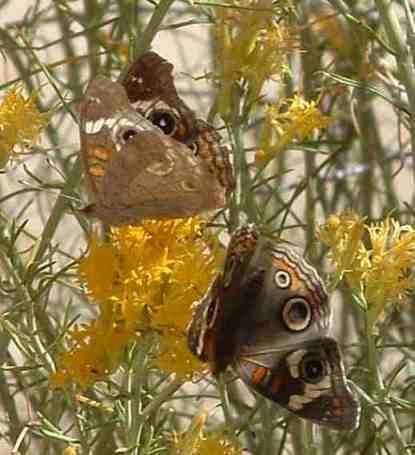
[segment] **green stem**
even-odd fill
[[[69,172],[67,180],[62,190],[57,199],[43,231],[35,253],[33,257],[33,262],[36,264],[41,261],[46,250],[49,246],[64,212],[68,205],[73,189],[77,187],[81,179],[81,169],[80,158],[78,157],[73,166],[72,170]]]
[[[383,24],[386,34],[396,53],[395,58],[399,77],[406,90],[411,115],[409,120],[411,139],[411,147],[413,159],[415,160],[415,72],[412,55],[405,39],[406,33],[402,30],[398,16],[395,13],[393,3],[389,0],[374,0],[380,13],[379,17]],[[413,172],[413,178],[415,183],[415,166],[412,166]]]
[[[262,403],[259,408],[261,413],[262,429],[261,447],[260,454],[263,455],[273,455],[275,452],[275,448],[273,439],[269,436],[273,433],[273,424],[271,416],[271,411],[270,407],[272,404],[267,400],[261,399]]]
[[[226,382],[223,375],[220,375],[218,379],[218,389],[220,397],[226,428],[231,429],[231,433],[233,433],[234,425],[230,409],[229,401],[226,388]]]
[[[144,378],[142,372],[146,371],[148,356],[149,339],[145,338],[138,349],[136,345],[129,353],[129,367],[127,377],[127,390],[129,398],[127,399],[126,410],[127,421],[126,425],[127,447],[133,448],[130,453],[137,455],[140,440],[142,435],[144,420],[139,421],[143,404],[142,397]],[[137,348],[139,353],[136,353]]]
[[[165,17],[171,6],[175,0],[161,0],[155,9],[149,22],[143,33],[139,36],[138,36],[134,45],[134,54],[133,61],[149,49],[151,43],[158,32],[160,28],[161,24]],[[121,73],[119,79],[120,81],[124,79],[129,69],[128,64]]]
[[[239,225],[241,212],[247,213],[249,221],[256,221],[256,215],[254,194],[251,190],[251,178],[245,153],[243,147],[241,126],[237,117],[232,123],[232,134],[234,141],[234,153],[235,161],[237,161],[238,171],[236,174],[239,178],[238,186],[239,202],[237,205],[237,213],[233,220],[237,220],[237,225]]]
[[[295,435],[292,439],[292,447],[294,455],[303,455],[308,454],[308,437],[306,433],[305,426],[305,421],[300,418],[293,418],[290,422],[290,434]]]
[[[311,51],[302,54],[302,66],[303,74],[301,82],[303,85],[304,99],[313,99],[315,96],[315,86],[316,84],[314,76],[315,72],[321,67],[321,53],[314,51],[318,48],[313,42],[314,38],[309,27],[307,25],[307,21],[310,16],[311,11],[305,5],[300,11],[300,23],[305,26],[302,31],[302,43],[311,43]],[[308,183],[305,189],[305,208],[304,212],[306,228],[306,241],[308,245],[312,245],[314,241],[315,235],[316,207],[316,199],[315,186],[312,182],[315,175],[316,165],[316,155],[307,151],[304,152],[305,170],[305,178]]]
[[[144,420],[146,418],[152,413],[154,412],[175,393],[183,385],[184,381],[182,378],[174,378],[165,388],[160,391],[156,397],[152,399],[152,400],[144,409],[140,414],[139,418]]]
[[[374,322],[369,310],[366,314],[366,336],[367,344],[368,366],[372,376],[371,376],[369,384],[369,389],[377,396],[383,397],[385,390],[383,379],[379,367],[379,361],[377,353],[377,348],[374,333]],[[410,454],[411,450],[406,443],[401,432],[394,410],[392,406],[388,406],[386,412],[388,419],[387,425],[388,424],[401,454]],[[376,448],[373,444],[371,448],[371,453],[376,454]]]

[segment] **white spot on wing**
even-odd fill
[[[84,130],[86,134],[95,134],[100,132],[103,127],[105,123],[105,118],[101,118],[97,120],[86,121],[85,123]]]
[[[114,126],[114,125],[118,123],[119,119],[118,117],[114,117],[110,118],[107,118],[105,121],[105,126],[111,131]]]
[[[166,154],[165,156],[166,160],[156,162],[152,164],[146,168],[146,171],[154,175],[161,177],[166,176],[172,172],[174,168],[175,163],[173,158]]]
[[[89,96],[87,101],[92,103],[101,104],[101,99],[98,97],[93,96]]]
[[[300,376],[299,367],[299,365],[302,359],[306,353],[308,351],[301,349],[300,349],[288,355],[286,360],[292,377],[297,378]]]
[[[296,411],[303,409],[304,405],[309,403],[314,400],[313,399],[300,395],[291,395],[289,399],[288,405],[287,405],[289,409]]]

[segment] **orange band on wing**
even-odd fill
[[[88,172],[91,176],[96,177],[102,177],[105,175],[105,171],[102,167],[102,166],[97,165],[93,165],[88,168]]]
[[[273,393],[277,393],[282,385],[285,383],[285,376],[279,376],[276,374],[275,374],[272,379],[270,386],[271,389]]]
[[[92,147],[87,149],[87,152],[89,156],[94,157],[101,160],[106,161],[108,160],[111,154],[111,150],[108,149],[103,147]]]
[[[251,377],[251,380],[255,386],[261,383],[266,376],[269,370],[270,369],[268,369],[264,367],[258,367],[253,373]]]

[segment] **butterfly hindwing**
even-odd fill
[[[203,309],[198,306],[191,325],[195,334],[201,326],[200,319],[210,315],[208,330],[199,333],[199,353],[208,352],[202,359],[211,363],[216,374],[230,365],[246,384],[257,392],[297,415],[334,429],[352,430],[358,425],[360,408],[358,402],[348,386],[338,342],[327,336],[330,328],[331,315],[328,297],[324,284],[314,268],[290,246],[282,242],[271,241],[258,233],[253,225],[249,225],[249,241],[242,242],[243,233],[248,232],[247,227],[238,229],[233,236],[229,245],[223,273],[217,276],[214,285],[202,300]],[[204,340],[209,347],[204,351]]]

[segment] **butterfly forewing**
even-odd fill
[[[218,274],[212,285],[200,301],[196,303],[193,317],[188,330],[188,343],[191,351],[202,360],[210,362],[213,374],[218,374],[225,370],[235,355],[235,346],[233,342],[232,332],[238,323],[239,316],[244,309],[239,306],[244,304],[249,297],[247,293],[255,294],[255,286],[240,286],[239,284],[244,277],[246,269],[258,243],[258,234],[253,225],[247,225],[236,230],[232,236],[229,244],[223,272]],[[243,297],[239,294],[243,292]]]
[[[125,76],[121,82],[125,90],[131,104],[139,113],[156,121],[161,118],[160,115],[164,113],[170,114],[177,124],[177,128],[173,133],[173,137],[177,140],[184,143],[189,143],[193,138],[197,136],[195,114],[181,99],[178,95],[174,82],[173,75],[173,65],[154,52],[146,52],[131,64]]]
[[[90,83],[80,108],[81,120],[81,150],[85,171],[96,201],[83,211],[89,215],[97,217],[111,225],[139,223],[143,218],[163,219],[193,216],[207,210],[222,208],[225,204],[227,195],[233,186],[231,166],[214,130],[202,121],[196,121],[193,112],[178,98],[171,73],[173,66],[152,52],[139,58],[132,66],[122,84],[100,77]]]
[[[175,128],[169,133],[173,138],[189,146],[194,154],[200,157],[208,165],[209,169],[217,178],[226,194],[230,193],[234,188],[235,184],[228,149],[220,144],[221,138],[214,128],[204,121],[196,118],[195,114],[183,101],[178,95],[172,74],[174,66],[154,52],[147,52],[131,64],[122,82],[130,102],[137,111],[160,126],[160,122],[169,118],[175,123]]]

